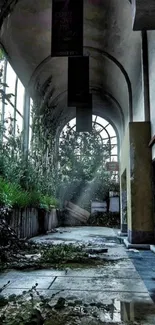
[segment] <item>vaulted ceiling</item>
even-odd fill
[[[132,17],[131,4],[129,0],[84,0],[84,54],[90,56],[90,90],[93,94],[93,101],[94,111],[110,120],[122,133],[124,121],[132,120],[133,98],[133,94],[139,78],[141,47],[141,37],[140,32],[133,32],[132,27]],[[75,114],[75,110],[67,107],[67,78],[68,62],[67,58],[51,58],[51,22],[52,0],[25,0],[17,1],[12,11],[4,20],[1,28],[0,39],[2,44],[14,69],[23,83],[30,91],[32,97],[36,95],[36,91],[40,94],[44,93],[48,104],[51,108],[51,113],[59,116],[59,119],[71,117]],[[56,103],[57,107],[54,111],[52,107]]]

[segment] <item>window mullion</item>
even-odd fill
[[[16,134],[16,117],[17,103],[17,98],[18,94],[17,91],[18,81],[18,77],[16,77],[15,88],[15,92],[14,107],[14,137]]]

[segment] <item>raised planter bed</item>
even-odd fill
[[[9,226],[13,228],[16,232],[17,236],[20,238],[30,238],[34,236],[36,236],[42,233],[42,234],[52,230],[53,229],[58,226],[57,209],[53,208],[48,212],[44,210],[35,208],[31,208],[19,209],[15,208],[17,209],[13,209],[9,216],[7,217],[6,221],[8,222]]]

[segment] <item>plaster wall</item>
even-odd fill
[[[140,71],[138,71],[139,76],[137,84],[135,88],[134,90],[133,88],[133,122],[140,122],[144,121],[144,102],[143,89],[142,74],[141,63],[141,59],[140,57],[139,64],[140,62],[140,67],[136,68]]]
[[[123,139],[121,148],[120,153],[120,177],[124,172],[126,169],[126,179],[127,185],[126,183],[127,197],[127,213],[128,225],[131,219],[131,192],[130,173],[130,155],[129,136],[129,125],[126,129],[125,134]],[[121,185],[120,192],[120,197],[122,197],[122,187]],[[121,217],[122,215],[122,202],[120,203],[121,209]],[[122,221],[123,223],[123,220]]]

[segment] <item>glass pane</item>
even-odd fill
[[[111,154],[113,155],[117,155],[117,146],[113,146],[115,147],[111,150]]]
[[[5,129],[5,133],[4,131],[5,136],[9,136],[9,135],[13,134],[14,130],[14,107],[11,106],[11,104],[7,104],[9,105],[5,105],[5,113],[4,126],[6,130]]]
[[[32,128],[30,126],[29,131],[29,149],[31,145],[32,133]]]
[[[8,140],[5,136],[4,134],[3,138],[3,142],[6,143]]]
[[[32,124],[32,114],[33,102],[32,98],[30,98],[30,127]]]
[[[4,71],[5,60],[3,59],[4,60],[0,60],[0,69],[2,69]],[[2,80],[3,80],[3,79],[2,78]]]
[[[108,144],[109,142],[109,138],[106,138],[105,140],[105,138],[101,141],[103,141],[103,144]]]
[[[19,115],[21,114],[16,113],[16,134],[21,132],[23,129],[23,118]]]
[[[106,128],[106,129],[111,137],[116,135],[115,131],[111,125],[109,124]]]
[[[19,112],[23,115],[24,103],[24,97],[25,89],[23,85],[19,79],[18,78],[17,91],[17,105],[16,107]]]
[[[96,122],[97,122],[105,127],[108,123],[109,122],[104,119],[98,116]]]
[[[97,132],[101,132],[103,129],[104,128],[99,125],[95,123],[95,128]]]
[[[6,77],[6,85],[7,83],[8,87],[6,87],[6,94],[13,93],[11,94],[15,95],[15,87],[16,79],[16,75],[14,71],[9,63],[10,62],[7,62]],[[10,99],[10,100],[13,105],[15,101],[15,97],[13,95]]]
[[[108,135],[106,131],[104,129],[100,134],[102,138],[103,139],[107,139]]]
[[[111,137],[111,144],[114,144],[112,145],[117,144],[117,137],[113,137],[112,139]]]
[[[76,118],[75,118],[73,119],[69,122],[69,123],[72,128],[76,123]]]
[[[0,122],[2,119],[2,101],[0,101]]]
[[[111,161],[116,161],[117,162],[118,161],[118,157],[114,155],[115,156],[111,156]]]
[[[0,70],[3,71],[3,74],[1,80],[2,84],[4,81],[4,73],[5,64],[5,60],[0,60]],[[0,122],[2,119],[2,109],[3,105],[2,107],[2,102],[0,99]]]

